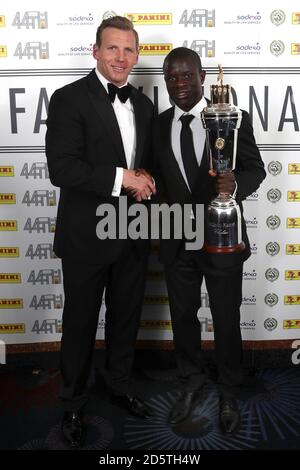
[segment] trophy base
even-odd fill
[[[209,253],[220,254],[240,253],[240,252],[244,251],[245,247],[245,243],[241,241],[241,243],[231,246],[215,246],[204,243],[203,248],[203,250]]]

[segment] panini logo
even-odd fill
[[[7,46],[3,45],[0,45],[0,58],[3,57],[7,57]]]
[[[300,202],[300,191],[288,191],[287,196],[287,200],[290,202]]]
[[[0,257],[3,258],[10,258],[19,257],[19,248],[17,247],[0,247]]]
[[[7,334],[25,333],[25,324],[23,323],[19,323],[21,324],[0,324],[0,333]]]
[[[17,231],[17,221],[15,220],[0,220],[0,231]]]
[[[5,16],[4,15],[0,15],[0,27],[4,27],[5,25]]]
[[[140,328],[142,329],[151,330],[171,330],[172,328],[172,324],[170,320],[141,320],[140,324]]]
[[[286,254],[289,255],[299,255],[300,253],[300,244],[286,244]]]
[[[14,193],[0,193],[0,204],[16,204],[16,194]]]
[[[0,177],[10,177],[14,176],[14,167],[12,166],[0,166]]]
[[[291,46],[291,54],[294,55],[300,55],[300,43],[292,43]]]
[[[300,228],[300,218],[287,218],[287,228]]]
[[[285,273],[285,280],[300,280],[300,270],[286,270]]]
[[[300,305],[300,295],[285,295],[284,298],[284,304],[287,305]]]
[[[3,298],[1,299],[0,300],[0,309],[12,309],[23,308],[23,299],[16,298],[12,299],[7,298]]]
[[[300,163],[292,163],[288,164],[288,174],[295,174],[300,175]]]
[[[298,319],[290,319],[286,320],[283,320],[283,329],[300,329],[300,320]]]
[[[13,284],[17,283],[21,283],[21,274],[19,273],[0,273],[0,284],[3,283],[13,283]]]
[[[172,24],[172,14],[170,13],[125,13],[124,16],[129,19],[132,23],[136,24],[147,25],[152,25],[159,24],[168,25]]]
[[[165,305],[169,304],[169,301],[168,296],[164,295],[155,295],[151,296],[145,296],[144,300],[144,304],[147,305]]]
[[[170,43],[155,43],[151,44],[149,43],[139,44],[139,49],[140,55],[166,55],[173,49],[173,45]]]
[[[293,12],[292,15],[292,24],[296,25],[300,25],[300,13],[298,12]]]

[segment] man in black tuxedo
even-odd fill
[[[204,360],[201,350],[201,326],[196,316],[201,304],[201,285],[204,277],[206,283],[214,327],[215,351],[218,370],[218,387],[220,394],[220,424],[223,431],[230,434],[238,429],[240,418],[235,394],[237,387],[243,382],[242,361],[242,347],[240,327],[240,307],[242,299],[242,273],[243,263],[250,255],[249,241],[246,232],[245,223],[242,218],[242,237],[246,247],[243,252],[231,254],[209,254],[202,250],[194,251],[186,249],[185,240],[172,239],[161,241],[160,258],[165,267],[166,281],[168,290],[176,356],[183,389],[180,398],[170,413],[169,422],[174,425],[188,417],[199,397],[199,392],[203,387],[206,377]],[[236,167],[234,171],[216,176],[209,173],[205,149],[205,134],[200,116],[201,111],[208,105],[208,101],[202,96],[202,88],[205,78],[205,72],[202,68],[199,56],[193,51],[182,46],[170,52],[164,61],[163,70],[168,93],[175,105],[160,114],[154,127],[155,163],[157,172],[155,176],[157,188],[163,185],[166,201],[170,204],[177,203],[181,204],[208,203],[220,192],[235,194],[242,213],[241,201],[257,189],[265,177],[264,165],[255,142],[249,116],[244,110],[242,114],[242,121],[238,136]],[[188,124],[183,121],[188,121],[189,128],[192,133],[191,144],[194,148],[195,169],[190,175],[182,150],[181,129]]]
[[[103,21],[98,29],[93,54],[98,66],[85,77],[55,91],[51,98],[47,123],[46,150],[51,182],[61,188],[54,245],[55,254],[62,259],[65,299],[63,314],[63,332],[61,344],[61,367],[63,382],[61,395],[65,410],[62,426],[63,435],[68,444],[74,447],[81,445],[83,430],[82,410],[87,401],[87,384],[90,373],[99,312],[105,287],[106,319],[105,335],[106,349],[106,377],[114,402],[140,417],[149,417],[152,411],[131,391],[130,380],[135,344],[143,301],[146,269],[149,247],[148,240],[98,239],[95,229],[100,218],[96,216],[97,207],[106,202],[115,208],[118,221],[119,197],[133,191],[138,202],[148,198],[156,190],[152,180],[146,172],[135,170],[148,168],[151,154],[151,136],[153,112],[153,104],[146,96],[127,83],[128,76],[138,59],[138,36],[131,22],[123,17],[116,16]]]

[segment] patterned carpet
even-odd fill
[[[106,392],[100,368],[96,370],[92,379],[91,398],[86,410],[87,433],[83,450],[139,450],[160,451],[247,450],[300,449],[300,369],[296,366],[288,368],[272,368],[257,370],[249,375],[247,384],[238,397],[241,414],[241,424],[239,432],[233,437],[224,436],[219,429],[218,418],[218,397],[213,380],[205,386],[205,394],[196,406],[191,417],[179,425],[170,427],[167,422],[167,416],[178,395],[178,386],[175,369],[144,369],[140,367],[135,371],[135,382],[139,394],[155,411],[155,418],[145,421],[133,417],[123,410],[111,404]],[[60,385],[60,374],[56,368],[39,368],[39,355],[31,355],[31,360],[0,366],[0,450],[61,450],[66,449],[60,438],[60,421],[62,413],[61,406],[57,397]]]

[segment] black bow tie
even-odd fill
[[[131,94],[131,87],[128,85],[125,86],[120,88],[111,83],[108,83],[108,92],[112,103],[113,101],[114,103],[115,97],[117,94],[119,99],[119,100],[124,103],[125,103],[130,96]]]

